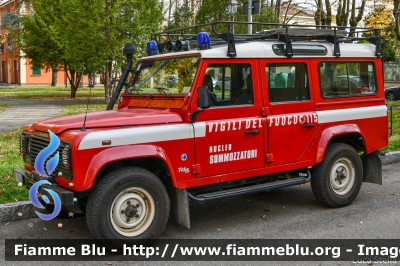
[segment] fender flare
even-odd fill
[[[110,163],[122,160],[140,158],[149,157],[153,157],[161,159],[166,165],[170,173],[172,183],[175,187],[177,185],[171,162],[168,157],[164,150],[160,147],[153,145],[133,145],[131,146],[119,146],[111,148],[106,149],[100,152],[93,157],[89,165],[86,173],[86,177],[82,185],[84,190],[90,189],[92,188],[99,173],[104,166]]]
[[[364,140],[364,137],[359,128],[356,124],[349,124],[345,125],[340,125],[334,126],[324,129],[321,135],[318,146],[315,162],[316,164],[322,162],[324,159],[325,153],[328,145],[332,138],[336,137],[337,136],[348,134],[357,134],[361,135]]]

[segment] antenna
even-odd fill
[[[88,99],[87,103],[86,112],[84,119],[83,125],[81,129],[81,131],[85,131],[86,130],[85,126],[87,117],[88,109],[89,102],[90,100],[92,87],[90,86],[89,96]]]

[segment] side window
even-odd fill
[[[210,93],[211,103],[211,107],[234,105],[246,105],[254,103],[253,88],[253,84],[251,72],[251,68],[249,64],[213,64],[208,66],[203,80],[202,85],[208,87]]]
[[[324,98],[357,96],[366,95],[373,95],[377,93],[376,87],[374,66],[372,62],[321,62],[319,65],[320,86],[321,94]]]
[[[268,88],[269,98],[271,103],[294,101],[306,101],[310,100],[309,83],[306,69],[306,65],[303,63],[291,63],[289,64],[267,64],[266,68]]]

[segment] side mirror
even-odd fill
[[[197,106],[202,109],[206,109],[210,107],[210,94],[208,90],[207,86],[202,86],[198,88],[198,97]]]

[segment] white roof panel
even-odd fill
[[[237,58],[284,58],[287,56],[275,54],[272,48],[272,45],[277,44],[284,44],[283,42],[267,40],[269,41],[257,41],[241,43],[235,43],[236,48]],[[197,55],[201,54],[201,58],[229,58],[227,55],[227,45],[215,45],[211,49],[203,50],[194,50],[183,52],[168,53],[155,56],[145,57],[146,59],[163,57],[181,55],[181,56],[188,55]],[[342,43],[340,45],[341,58],[348,57],[358,57],[362,58],[369,57],[375,57],[375,45],[371,44],[364,44]],[[327,55],[323,56],[319,55],[294,55],[293,58],[312,57],[319,58],[324,57],[322,58],[336,57],[333,55],[334,45],[327,42],[293,42],[293,45],[299,44],[304,45],[321,45],[327,47]]]

